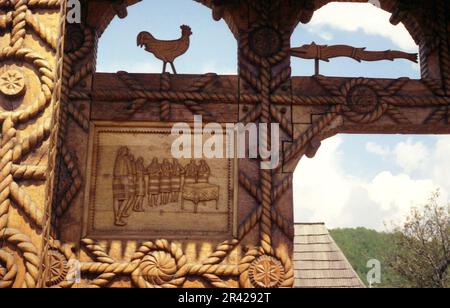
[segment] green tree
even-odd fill
[[[373,285],[373,287],[402,287],[404,282],[391,267],[387,252],[394,250],[394,235],[391,233],[379,232],[360,227],[352,229],[336,229],[329,231],[332,237],[343,252],[356,272],[364,283],[368,284],[367,279],[367,273],[371,269],[367,267],[368,260],[375,259],[380,261],[382,269],[381,284]]]
[[[450,205],[443,206],[438,203],[439,192],[435,192],[423,209],[413,208],[409,216],[404,224],[396,228],[394,240],[395,249],[391,252],[391,265],[394,271],[400,275],[405,281],[408,287],[429,288],[443,288],[450,287],[450,275],[449,271],[450,257]]]

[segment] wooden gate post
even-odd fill
[[[29,0],[1,1],[0,2],[0,123],[1,127],[0,162],[0,269],[5,269],[5,274],[0,277],[0,287],[44,287],[43,275],[47,261],[46,257],[49,246],[51,207],[57,171],[56,159],[59,146],[58,140],[62,65],[65,17],[65,1],[45,0],[41,1]],[[46,12],[45,17],[37,12]]]

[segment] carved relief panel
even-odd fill
[[[142,238],[146,239],[164,237],[191,238],[229,238],[233,236],[235,223],[236,188],[234,182],[237,167],[235,159],[224,159],[218,158],[206,159],[174,158],[172,146],[180,136],[170,134],[173,126],[169,123],[141,124],[135,122],[121,123],[96,122],[91,126],[89,174],[88,190],[85,207],[85,233],[87,237],[104,238]],[[188,139],[202,138],[201,134],[192,132]],[[224,148],[226,136],[235,133],[224,130]],[[187,152],[194,154],[194,142]]]
[[[95,74],[97,40],[114,16],[126,17],[126,7],[139,1],[83,1],[87,11],[81,24],[67,26],[64,52],[63,47],[63,18],[65,0],[0,0],[0,122],[2,126],[0,154],[0,288],[13,286],[92,287],[292,287],[294,280],[292,257],[292,171],[301,155],[313,156],[323,138],[339,132],[362,133],[382,132],[386,133],[405,132],[438,133],[449,132],[449,109],[448,6],[444,0],[427,1],[427,7],[405,6],[406,1],[382,0],[382,7],[393,13],[393,22],[403,20],[416,40],[421,41],[422,80],[379,80],[315,77],[292,78],[290,64],[290,36],[298,21],[308,22],[316,9],[330,1],[326,0],[290,1],[225,1],[197,0],[212,9],[214,19],[224,18],[239,42],[239,76],[150,74]],[[174,121],[191,122],[193,115],[202,115],[206,122],[280,123],[283,146],[282,168],[270,171],[258,169],[260,158],[239,160],[207,158],[176,158],[170,153],[175,137],[169,133]],[[80,282],[68,281],[71,261],[80,262]],[[436,23],[432,8],[432,4],[439,12]],[[195,152],[195,143],[189,149]]]

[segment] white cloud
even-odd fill
[[[336,137],[324,141],[321,148],[314,159],[306,159],[301,161],[299,167],[295,173],[294,188],[295,193],[294,196],[295,203],[303,210],[308,210],[312,214],[307,220],[314,221],[329,221],[336,217],[341,217],[343,208],[351,193],[352,186],[349,179],[343,176],[343,172],[340,168],[339,156],[340,158],[339,148],[342,142],[342,138]],[[297,211],[297,221],[304,221],[305,219],[301,211]]]
[[[330,3],[325,6],[316,12],[310,24],[312,30],[317,33],[323,32],[325,26],[344,31],[355,32],[361,30],[370,35],[378,35],[387,38],[392,41],[395,45],[404,50],[413,51],[417,50],[417,46],[406,29],[402,24],[395,26],[389,23],[390,14],[368,3]]]
[[[372,154],[373,154],[384,157],[389,155],[391,152],[389,147],[387,146],[382,146],[374,142],[367,142],[366,145],[366,151]]]
[[[334,37],[332,33],[330,32],[322,32],[322,31],[318,33],[319,36],[326,41],[331,41]]]
[[[375,229],[383,230],[393,222],[401,223],[413,206],[420,206],[426,203],[432,192],[439,188],[442,194],[442,201],[448,200],[450,189],[450,179],[448,175],[450,168],[450,136],[436,138],[435,146],[428,150],[422,142],[415,142],[411,139],[398,143],[394,150],[390,151],[388,147],[368,142],[365,150],[382,157],[392,159],[404,168],[404,172],[396,173],[389,170],[382,170],[371,179],[353,176],[351,170],[344,170],[342,161],[345,157],[340,147],[343,141],[342,136],[337,136],[324,141],[315,158],[311,159],[303,158],[294,174],[294,186],[295,220],[299,222],[326,222],[330,228],[362,226]],[[422,170],[420,178],[413,177],[410,173],[418,168]]]
[[[426,168],[427,162],[429,159],[430,153],[422,142],[413,142],[410,137],[406,142],[402,142],[398,143],[394,151],[396,157],[396,161],[399,166],[407,173],[409,173]]]
[[[431,192],[435,191],[438,187],[431,179],[419,180],[413,180],[408,174],[402,174],[394,175],[388,171],[382,171],[369,183],[366,186],[370,199],[376,203],[384,211],[393,211],[393,214],[385,217],[385,221],[398,220],[405,217],[413,206],[418,206],[424,203],[429,199]]]
[[[433,155],[429,157],[431,161],[428,165],[427,170],[439,185],[439,186],[443,188],[445,194],[446,192],[450,193],[450,144],[450,136],[441,136],[443,137],[438,137]]]

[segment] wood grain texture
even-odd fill
[[[201,75],[137,74],[122,72],[115,74],[95,73],[98,40],[114,16],[126,17],[126,7],[139,1],[82,1],[86,8],[82,24],[65,25],[59,10],[64,2],[58,0],[0,1],[0,76],[5,77],[0,85],[0,122],[2,126],[0,150],[0,287],[208,287],[292,287],[294,283],[294,245],[292,172],[304,154],[312,158],[319,148],[321,140],[339,133],[413,133],[438,134],[449,133],[450,79],[448,2],[444,0],[414,1],[380,0],[382,8],[392,13],[391,23],[403,22],[420,48],[422,80],[291,76],[291,34],[299,22],[309,22],[316,11],[330,0],[223,1],[197,0],[212,9],[213,19],[223,18],[238,41],[239,76],[221,76],[211,73]],[[208,164],[212,172],[205,183],[188,183],[185,197],[191,212],[183,213],[171,192],[178,183],[165,181],[160,180],[158,194],[151,204],[160,206],[151,209],[165,225],[175,226],[179,233],[171,234],[164,229],[155,232],[155,224],[140,211],[146,203],[135,202],[129,214],[123,226],[114,223],[114,189],[114,177],[125,176],[125,172],[114,173],[115,160],[121,147],[127,147],[131,153],[147,167],[155,159],[162,165],[168,149],[155,149],[164,142],[154,136],[136,137],[135,131],[148,129],[149,125],[168,125],[178,122],[192,122],[194,115],[202,115],[204,123],[279,123],[282,152],[280,166],[274,170],[260,170],[263,159],[242,159],[231,167]],[[133,127],[129,137],[110,136],[111,149],[93,141],[97,122],[120,128]],[[234,210],[204,224],[195,215],[195,202],[206,199],[206,206],[198,202],[197,214],[210,207],[213,212],[233,203]],[[97,188],[104,192],[99,203],[99,220],[88,228],[90,204]],[[151,181],[138,164],[124,167],[132,182]],[[93,185],[95,145],[99,145],[102,184]],[[200,237],[188,233],[195,229],[211,232],[213,225],[228,227],[219,238],[207,233]],[[161,201],[187,217],[163,217]],[[66,275],[78,276],[69,265],[73,260],[81,263],[80,281],[68,280]],[[138,185],[125,192],[138,199],[143,196]],[[34,13],[35,8],[47,12],[46,18]],[[272,144],[273,140],[266,138],[262,145]],[[227,195],[231,186],[236,194]],[[182,169],[190,163],[182,161]],[[103,228],[102,236],[95,232]],[[268,129],[261,134],[269,135]]]

